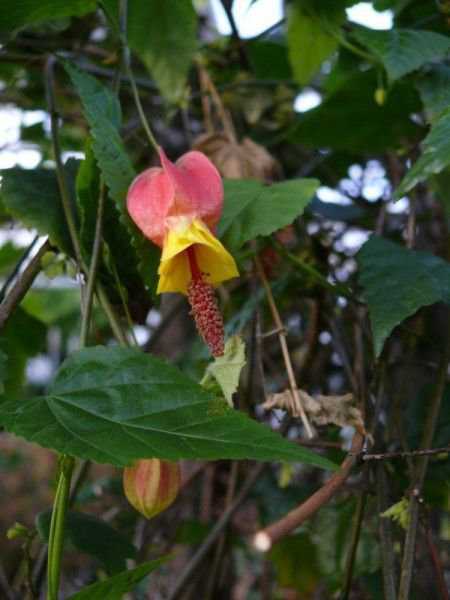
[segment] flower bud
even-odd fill
[[[133,507],[144,516],[149,519],[166,509],[175,499],[178,493],[180,486],[180,469],[178,463],[153,458],[138,460],[133,466],[124,468],[123,481],[124,491],[128,500]]]

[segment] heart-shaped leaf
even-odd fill
[[[0,405],[0,422],[6,429],[31,441],[63,453],[100,462],[124,466],[136,459],[153,457],[171,460],[186,459],[240,459],[296,461],[333,469],[334,465],[326,459],[290,442],[238,411],[233,410],[222,400],[217,399],[174,367],[157,358],[145,354],[136,349],[113,347],[96,347],[79,351],[68,358],[62,366],[47,396],[26,400],[20,403],[6,402]]]

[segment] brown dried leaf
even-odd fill
[[[355,405],[353,394],[349,393],[344,395],[319,395],[313,397],[303,390],[298,390],[301,403],[307,415],[312,422],[319,426],[334,424],[341,427],[350,426],[354,427],[357,431],[365,435],[365,430],[361,412]],[[280,408],[285,410],[295,417],[300,417],[300,407],[289,390],[286,390],[280,393],[272,394],[261,406],[266,410],[270,410],[274,408]]]

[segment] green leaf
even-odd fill
[[[319,568],[316,545],[312,542],[310,537],[305,531],[299,534],[286,536],[271,549],[270,554],[270,559],[276,567],[276,576],[278,584],[283,588],[295,589],[303,595],[309,596],[317,587],[320,581],[322,575]],[[299,564],[298,557],[302,556],[301,564]]]
[[[115,205],[107,200],[104,204],[102,233],[104,242],[107,246],[107,258],[106,265],[116,270],[119,280],[125,289],[129,299],[141,305],[144,312],[148,308],[150,297],[144,286],[143,281],[138,269],[140,261],[135,247],[131,242],[130,232],[124,224]],[[81,163],[76,182],[77,198],[80,217],[80,232],[81,244],[86,256],[90,257],[94,240],[100,189],[100,172],[97,165],[92,148],[92,142],[89,137],[85,145],[85,158]],[[115,286],[114,272],[108,273],[103,264],[99,274],[108,289]],[[146,280],[150,277],[152,271],[146,263],[147,274]],[[156,265],[153,271],[153,279],[156,280]],[[117,291],[113,296],[118,303]],[[153,247],[148,243],[148,248]]]
[[[192,4],[191,0],[173,0],[169,2],[162,2],[158,0],[147,0],[143,2],[129,2],[128,7],[128,43],[131,49],[137,53],[149,70],[161,91],[170,100],[177,100],[184,86],[188,72],[197,49],[197,16]],[[102,0],[102,4],[113,22],[118,23],[118,3],[114,0]]]
[[[99,462],[124,466],[136,459],[155,457],[171,460],[186,459],[214,460],[220,458],[299,461],[327,468],[334,467],[329,461],[288,441],[241,413],[230,409],[226,403],[215,398],[172,366],[154,357],[133,349],[114,347],[97,347],[79,351],[71,355],[63,364],[47,396],[26,400],[21,403],[3,403],[0,407],[0,421],[7,430],[46,447],[75,456]]]
[[[444,110],[450,107],[450,69],[447,65],[439,64],[432,67],[428,72],[424,74],[417,80],[416,85],[419,91],[422,102],[425,108],[427,119],[431,122],[441,115]]]
[[[416,90],[407,82],[399,82],[390,89],[385,103],[381,107],[374,101],[374,94],[378,85],[375,70],[351,75],[317,107],[297,117],[297,123],[287,137],[289,141],[314,148],[329,148],[367,154],[383,152],[391,148],[404,147],[405,141],[411,138],[416,139],[422,129],[410,119],[410,113],[421,111],[421,104]]]
[[[79,289],[57,288],[49,287],[51,288],[39,288],[29,290],[21,304],[22,308],[30,315],[47,325],[53,325],[64,319],[78,315],[80,310],[80,294]]]
[[[322,64],[337,48],[338,44],[337,40],[329,31],[336,26],[333,22],[324,20],[318,16],[302,10],[298,5],[294,5],[288,17],[288,23],[287,36],[289,52],[289,57],[295,78],[302,85],[307,84],[319,69]]]
[[[450,108],[443,112],[443,113],[433,125],[430,131],[422,143],[422,154],[402,180],[394,195],[394,199],[399,199],[419,183],[429,178],[430,176],[438,174],[450,164]]]
[[[8,357],[6,353],[2,350],[0,348],[0,396],[2,396],[5,392],[5,383],[7,376],[7,369]]]
[[[439,301],[450,303],[450,264],[440,258],[425,252],[413,251],[377,236],[373,235],[364,245],[357,256],[360,274],[359,278],[364,290],[364,296],[368,304],[374,340],[375,351],[377,356],[381,353],[384,343],[396,325],[415,313],[419,308]]]
[[[5,396],[13,398],[19,395],[22,386],[24,382],[24,373],[27,360],[31,357],[44,350],[47,330],[45,326],[40,321],[29,315],[19,306],[8,320],[1,332],[0,339],[0,350],[7,358],[5,378],[3,380]]]
[[[24,249],[16,246],[10,240],[1,246],[0,251],[0,276],[10,275],[9,274],[20,259],[24,253]]]
[[[450,37],[429,31],[394,28],[386,31],[368,29],[359,27],[354,31],[354,35],[359,42],[367,47],[383,63],[391,82],[421,67],[431,61],[445,57],[450,48]]]
[[[18,29],[31,24],[39,23],[72,16],[81,16],[96,9],[96,0],[41,0],[37,2],[36,0],[3,0],[0,15],[0,37],[4,34],[9,35]]]
[[[150,573],[157,568],[167,560],[163,558],[142,564],[134,569],[125,571],[103,581],[98,582],[86,587],[79,592],[69,597],[69,600],[106,600],[121,600],[126,593],[131,592],[136,585]]]
[[[89,124],[93,140],[92,147],[106,183],[114,200],[121,214],[125,215],[125,200],[128,188],[135,175],[131,162],[125,150],[118,131],[120,123],[120,106],[117,99],[112,92],[93,77],[82,71],[75,65],[64,60],[63,64],[73,83],[82,101],[85,116]]]
[[[119,214],[121,223],[128,233],[137,255],[139,257],[137,266],[144,281],[155,289],[157,281],[155,266],[156,262],[154,258],[157,250],[139,231],[131,220],[127,212],[125,203],[128,189],[135,175],[135,171],[127,154],[119,134],[118,128],[120,124],[120,105],[113,93],[96,79],[80,70],[77,66],[67,61],[62,62],[79,94],[83,105],[84,113],[90,127],[93,140],[92,149],[101,171],[102,175]],[[88,194],[92,194],[92,188],[87,190],[91,184],[86,178],[92,175],[92,170],[80,176],[84,179],[78,182],[78,192],[81,188]],[[90,165],[85,165],[86,170],[90,169]]]
[[[73,254],[72,246],[63,211],[55,172],[47,169],[39,169],[29,170],[17,168],[2,170],[2,184],[0,192],[1,201],[9,213],[15,218],[19,220],[27,227],[36,229],[40,234],[49,236],[51,242],[67,254]],[[66,165],[66,175],[69,174]]]
[[[208,365],[202,385],[208,389],[208,382],[212,379],[216,381],[220,387],[228,403],[232,406],[232,396],[237,391],[241,372],[246,362],[245,357],[245,342],[237,335],[232,337],[226,342],[223,356],[216,357],[213,362]]]
[[[117,573],[126,568],[126,558],[136,558],[136,547],[130,543],[126,537],[117,531],[108,524],[95,516],[74,511],[68,511],[65,526],[65,539],[81,552],[97,558],[103,565],[109,574]],[[42,540],[48,543],[52,510],[40,512],[36,519],[36,526]]]
[[[279,229],[293,222],[294,219],[302,214],[304,209],[312,199],[319,185],[319,181],[315,179],[295,179],[267,186],[259,182],[248,180],[224,180],[225,195],[224,208],[218,231],[228,249],[236,251],[246,242],[260,236],[267,236]]]
[[[246,47],[252,67],[252,72],[256,78],[264,79],[283,80],[288,80],[292,79],[292,72],[288,58],[288,54],[286,45],[276,40],[259,40],[250,40],[246,41]]]

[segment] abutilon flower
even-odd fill
[[[198,330],[214,356],[222,356],[224,344],[223,320],[217,304],[213,286],[239,275],[234,260],[214,234],[222,212],[223,200],[223,187],[221,178],[216,168],[203,153],[196,151],[187,152],[173,165],[160,147],[159,152],[162,167],[149,168],[134,180],[128,192],[127,206],[130,216],[145,235],[162,249],[157,293],[170,292],[179,292],[187,295]]]
[[[123,485],[125,494],[128,500],[133,507],[144,516],[149,519],[166,509],[177,497],[180,486],[181,477],[179,463],[154,458],[152,459],[144,459],[138,460],[133,466],[124,468],[123,479]]]

